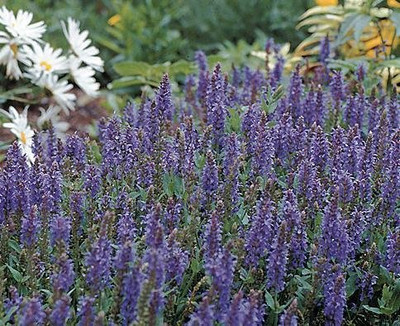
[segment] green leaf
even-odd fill
[[[359,41],[361,36],[364,29],[369,23],[371,21],[371,17],[368,15],[356,13],[352,13],[347,16],[341,25],[337,39],[338,44],[342,44],[344,41],[346,37],[349,32],[353,31],[353,36],[357,43]]]
[[[375,307],[371,307],[367,305],[363,305],[363,308],[376,314],[377,314],[381,315],[382,313],[380,309]]]
[[[312,286],[305,280],[309,278],[309,276],[304,276],[302,277],[298,275],[295,276],[295,277],[297,281],[301,284],[302,289],[304,289],[308,291],[310,291],[312,290]]]
[[[275,301],[270,293],[266,290],[265,293],[265,299],[267,303],[268,307],[269,307],[273,310],[275,310]]]
[[[237,132],[238,133],[240,132],[241,122],[240,116],[238,110],[237,110],[233,108],[229,110],[228,127],[229,131]]]
[[[169,69],[169,73],[171,76],[179,74],[182,74],[187,75],[195,72],[196,70],[196,68],[194,64],[190,62],[183,60],[179,60],[171,65]]]
[[[9,239],[8,242],[9,247],[11,248],[19,254],[21,252],[21,248],[18,242],[12,239]]]
[[[348,297],[352,296],[357,289],[357,285],[358,275],[355,273],[351,275],[346,282],[346,296]]]
[[[107,88],[111,89],[115,89],[133,86],[142,85],[149,85],[154,87],[158,87],[159,84],[157,82],[149,80],[141,76],[132,76],[130,77],[123,77],[119,79],[117,79],[108,84]]]
[[[17,270],[7,264],[7,266],[13,277],[18,283],[22,283],[23,279],[23,277],[21,273]]]
[[[18,306],[14,306],[9,309],[7,314],[1,321],[6,324],[11,318],[13,314],[17,311],[19,307]]]
[[[133,76],[137,75],[142,76],[148,76],[152,69],[151,65],[145,62],[137,61],[123,61],[125,62],[120,62],[113,65],[114,70],[120,75],[123,76]]]

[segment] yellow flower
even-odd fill
[[[362,40],[364,48],[366,52],[365,55],[370,58],[374,58],[378,57],[385,52],[388,56],[391,52],[392,47],[397,47],[399,42],[399,38],[395,36],[395,27],[391,21],[387,19],[383,19],[379,23],[380,34],[377,27],[375,27],[374,35],[368,39]]]
[[[389,7],[396,8],[400,8],[400,2],[397,0],[387,0],[387,4]]]
[[[315,2],[317,5],[318,6],[324,7],[327,6],[337,6],[338,4],[338,0],[315,0]]]
[[[108,23],[110,26],[114,26],[115,25],[119,22],[121,21],[121,15],[117,14],[113,16],[108,19]]]

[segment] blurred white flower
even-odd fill
[[[20,43],[17,39],[10,37],[7,33],[0,31],[0,44],[5,44],[0,51],[0,64],[6,66],[6,76],[11,79],[19,80],[22,76],[22,72],[19,66],[19,62],[26,64],[30,64],[26,57],[25,53],[20,49]]]
[[[16,17],[13,12],[9,10],[4,6],[0,8],[0,24],[4,25],[6,29],[12,36],[20,41],[31,44],[40,41],[43,34],[46,30],[46,26],[43,21],[38,22],[31,24],[33,16],[33,14],[29,12],[21,10],[18,11]]]
[[[67,80],[58,80],[58,77],[54,75],[50,75],[43,86],[45,88],[51,92],[52,96],[57,103],[64,111],[64,112],[68,114],[70,110],[75,110],[75,104],[76,96],[72,93],[67,93],[73,88],[73,84],[69,84]]]
[[[68,23],[68,28],[63,21],[61,22],[64,34],[67,39],[74,54],[82,61],[96,70],[103,71],[103,67],[104,63],[102,59],[98,57],[99,51],[95,46],[91,45],[91,40],[87,38],[89,33],[87,30],[80,32],[80,23],[77,21],[69,17],[67,21]]]
[[[39,44],[35,43],[30,46],[24,46],[23,49],[27,58],[29,58],[31,64],[27,71],[27,77],[40,86],[42,86],[46,83],[46,79],[47,79],[55,73],[64,73],[68,71],[68,61],[66,57],[61,55],[63,50],[59,49],[54,50],[47,42],[42,49],[42,47]]]
[[[21,115],[13,106],[9,106],[9,113],[1,108],[0,111],[8,117],[12,121],[7,123],[3,123],[3,127],[9,128],[14,135],[18,138],[18,142],[22,151],[26,156],[29,163],[34,163],[34,156],[32,150],[34,132],[31,128],[28,123],[27,113],[28,107],[25,108]]]
[[[92,67],[88,66],[81,67],[81,60],[72,55],[69,59],[70,65],[70,73],[73,78],[75,82],[84,92],[90,96],[97,96],[100,85],[94,77],[96,71]]]
[[[38,108],[41,112],[41,116],[38,118],[37,123],[38,127],[42,129],[45,124],[49,122],[50,122],[56,134],[59,138],[63,138],[70,125],[68,122],[62,121],[61,122],[59,113],[61,112],[61,108],[58,106],[54,105],[50,105],[48,109],[46,110],[42,107]]]

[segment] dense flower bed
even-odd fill
[[[364,89],[362,67],[355,79],[345,84],[339,72],[317,73],[315,80],[305,84],[295,69],[286,93],[278,86],[282,71],[280,63],[266,77],[260,71],[236,70],[225,76],[218,65],[209,73],[205,56],[198,52],[199,75],[187,79],[184,98],[172,100],[168,76],[164,76],[154,100],[144,97],[140,106],[127,105],[123,117],[115,116],[99,123],[99,141],[95,142],[84,136],[72,135],[62,144],[51,130],[34,135],[34,164],[28,165],[16,142],[8,151],[6,162],[0,173],[1,316],[3,321],[22,325],[63,324],[98,325],[120,324],[157,325],[206,325],[317,324],[340,325],[346,320],[349,324],[392,323],[399,319],[400,271],[399,175],[400,162],[399,103],[397,97],[387,98],[377,89],[368,94]]]

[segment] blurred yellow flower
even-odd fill
[[[399,38],[394,35],[396,31],[392,21],[385,19],[378,22],[379,28],[375,26],[369,30],[365,37],[361,38],[365,52],[365,55],[370,58],[375,58],[379,57],[383,54],[390,55],[392,48],[396,47],[399,43]]]
[[[338,4],[338,0],[315,0],[315,2],[317,5],[318,6],[324,7],[327,6],[337,6]]]
[[[108,19],[108,23],[110,26],[114,26],[115,25],[119,22],[121,21],[121,16],[118,14],[117,14],[113,16]]]
[[[387,4],[389,7],[396,8],[400,8],[400,2],[397,0],[387,0]]]

